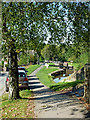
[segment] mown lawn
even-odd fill
[[[42,83],[47,86],[49,87],[51,84],[56,83],[51,79],[53,78],[48,75],[48,74],[54,71],[58,70],[58,68],[54,68],[50,67],[48,69],[44,66],[36,75],[39,79],[41,82]]]
[[[39,67],[42,66],[37,64],[35,65],[30,65],[29,68],[26,68],[27,72],[28,70],[27,75],[29,75],[35,70]]]
[[[33,96],[33,95],[30,90],[23,90],[21,91],[20,92],[20,97],[23,99],[19,99],[11,101],[8,100],[8,93],[3,95],[1,99],[3,100],[1,102],[0,100],[1,108],[1,112],[0,110],[1,114],[1,118],[33,118],[34,116],[33,107],[34,109],[34,104],[33,100],[28,99]]]
[[[77,85],[80,84],[81,84],[85,81],[83,80],[79,80],[72,82],[62,82],[56,83],[52,80],[54,79],[48,75],[50,73],[57,70],[56,68],[52,68],[52,67],[47,69],[46,67],[43,67],[36,75],[39,79],[41,83],[42,83],[47,86],[51,89],[55,90],[56,91],[64,90],[68,88],[72,88]]]

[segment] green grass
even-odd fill
[[[75,61],[71,64],[72,63],[68,63],[73,66],[74,66],[75,70],[78,70],[84,67],[85,64],[88,63],[88,57],[89,57],[87,52],[84,52],[84,53],[80,55],[77,59],[75,58],[72,60]]]
[[[20,93],[21,98],[27,98],[31,97],[32,93],[30,90],[21,90]]]
[[[32,118],[32,117],[33,112],[31,108],[29,112],[28,110],[28,106],[31,106],[32,108],[32,106],[31,102],[28,101],[31,101],[27,98],[29,98],[33,95],[32,94],[30,90],[23,90],[21,91],[20,92],[20,97],[23,99],[19,99],[11,101],[8,100],[8,93],[3,95],[2,97],[2,101],[0,101],[1,107],[1,117],[4,118]]]
[[[49,87],[49,88],[54,90],[57,91],[63,90],[68,88],[73,87],[84,82],[84,80],[79,80],[72,82],[63,82],[55,83],[52,78],[52,77],[48,75],[50,73],[57,70],[56,68],[50,68],[46,69],[46,67],[44,67],[35,75],[38,77],[40,81],[40,82]]]
[[[41,82],[42,83],[47,86],[49,86],[55,82],[51,79],[53,78],[48,75],[48,74],[59,69],[55,68],[50,68],[52,67],[48,68],[48,69],[44,66],[36,75],[39,79]]]
[[[77,71],[82,68],[83,68],[86,63],[85,64],[83,63],[71,63],[73,64],[69,63],[69,65],[72,65],[76,71]]]
[[[42,65],[36,65],[38,64],[34,65],[30,65],[30,67],[26,69],[28,71],[27,75],[31,74],[31,73],[39,67]]]
[[[75,87],[75,86],[84,82],[84,80],[76,80],[78,81],[70,82],[61,82],[54,84],[50,86],[50,89],[54,89],[52,90],[57,91],[68,89],[67,88]]]
[[[75,70],[79,70],[81,68],[81,64],[79,63],[71,63],[73,64],[69,63],[68,64],[72,66],[73,66]]]
[[[47,63],[50,65],[55,65],[55,63]],[[50,68],[51,67],[53,67],[56,68],[54,67],[58,68],[55,66],[48,66]]]
[[[50,65],[56,65],[53,63],[47,63]]]

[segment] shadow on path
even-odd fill
[[[86,109],[82,103],[80,103],[80,101],[74,96],[71,95],[71,92],[62,93],[58,92],[56,92],[43,85],[38,79],[35,75],[33,76],[34,75],[30,76],[29,77],[29,86],[32,91],[33,91],[34,95],[34,97],[28,99],[33,100],[34,100],[35,106],[35,117],[38,118],[90,118],[90,112],[86,110]]]
[[[45,86],[43,85],[34,85],[29,87],[31,89],[41,88]]]
[[[40,82],[28,82],[28,84],[40,84]]]

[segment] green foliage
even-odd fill
[[[2,101],[8,100],[8,94],[4,94],[3,96],[2,94]]]
[[[26,2],[3,2],[2,5],[2,22],[3,26],[2,30],[3,38],[3,42],[2,49],[4,54],[8,54],[9,51],[11,54],[11,68],[10,70],[11,72],[13,67],[15,75],[12,76],[13,78],[17,76],[16,72],[17,68],[17,56],[16,51],[17,49],[28,50],[34,49],[40,57],[41,53],[43,57],[47,60],[54,60],[59,59],[57,60],[64,61],[70,59],[74,59],[74,54],[76,61],[74,62],[79,62],[79,58],[83,65],[86,61],[86,60],[82,62],[82,58],[86,56],[84,55],[83,57],[83,53],[90,50],[88,41],[89,39],[89,31],[88,33],[89,27],[89,2],[62,2],[54,3],[56,2],[46,3],[36,3],[30,2],[32,3]],[[21,57],[20,64],[23,64],[28,63],[29,59],[28,56],[25,55]],[[48,43],[53,45],[46,45],[46,50],[44,47],[43,41],[44,42],[46,41],[49,36]],[[59,48],[54,44],[60,45],[62,41],[65,41],[65,45],[61,45],[59,50]],[[42,53],[41,51],[43,48]]]
[[[9,38],[7,41],[7,45],[6,43],[3,47],[4,49],[4,53],[6,48],[9,48],[9,44],[11,39],[14,39],[16,47],[16,49],[20,49],[27,50],[33,49],[37,52],[40,57],[42,53],[43,58],[47,60],[53,60],[57,59],[61,61],[70,60],[76,58],[78,58],[84,49],[88,49],[88,43],[87,45],[88,35],[88,21],[89,17],[88,12],[89,3],[88,2],[84,3],[74,3],[68,2],[70,3],[34,3],[36,4],[30,3],[3,3],[3,29],[3,33],[5,33],[4,38],[4,39]],[[43,40],[44,42],[47,38],[48,34],[50,35],[49,42],[49,44],[53,44],[51,45],[46,45],[44,49],[44,47]],[[55,45],[57,43],[59,46],[63,40],[67,46],[65,46],[61,45],[59,50],[58,46],[57,49]],[[69,32],[66,33],[66,30],[68,27],[69,31]],[[6,27],[5,29],[5,20],[7,24]],[[65,17],[69,19],[65,21]],[[69,43],[73,43],[73,48],[72,46],[71,48],[72,44]],[[11,32],[12,34],[12,36],[10,36]],[[8,31],[7,32],[7,33],[4,32]],[[31,16],[33,15],[34,17]],[[21,20],[19,19],[22,18]],[[68,39],[67,37],[68,34]],[[67,47],[68,45],[68,48],[65,47]],[[8,28],[9,26],[9,30]],[[41,50],[42,48],[42,52]]]
[[[20,56],[20,60],[18,62],[19,65],[26,64],[28,64],[30,60],[30,59],[29,55],[25,54],[23,54]]]
[[[41,83],[42,83],[47,86],[48,86],[54,83],[54,81],[52,79],[48,74],[59,69],[50,67],[48,69],[45,67],[43,67],[36,75],[39,79]]]
[[[9,64],[5,64],[5,67],[9,67]]]
[[[73,66],[75,70],[79,70],[80,68],[80,63],[71,63],[73,64],[69,63],[68,64],[72,66]]]
[[[64,90],[65,89],[74,87],[79,84],[81,84],[85,81],[83,80],[76,80],[78,81],[70,82],[60,82],[56,84],[50,85],[50,89],[52,89],[56,91]]]
[[[31,97],[31,93],[32,94],[30,90],[21,90],[20,93],[20,97],[22,98],[26,98]]]
[[[44,59],[41,55],[40,58],[40,62],[44,62]]]
[[[55,63],[47,63],[50,65],[55,65]]]
[[[20,97],[23,99],[19,99],[11,101],[8,100],[8,93],[3,95],[2,98],[0,97],[2,101],[1,102],[1,106],[2,108],[0,112],[1,113],[1,117],[4,118],[32,118],[32,112],[34,112],[30,109],[28,117],[27,115],[28,111],[27,110],[29,105],[32,106],[33,106],[29,99],[32,95],[33,96],[32,92],[29,90],[21,90],[20,93]]]
[[[87,52],[83,52],[85,53],[81,54],[78,60],[78,62],[83,64],[83,65],[87,63],[88,63],[88,57],[89,57]]]
[[[78,70],[82,68],[82,66],[83,68],[85,64],[88,63],[88,53],[86,52],[82,54],[78,57],[78,58],[73,60],[72,58],[71,61],[72,59],[74,63],[70,64],[70,65],[74,66],[75,70]]]
[[[46,45],[41,51],[41,55],[42,55],[44,59],[49,60],[50,58],[50,56],[49,45]]]
[[[2,66],[4,66],[4,61],[2,61]]]
[[[67,61],[75,61],[76,59],[75,55],[73,55],[67,59],[69,60]]]
[[[48,75],[50,73],[57,70],[56,68],[50,68],[46,69],[46,67],[44,67],[36,74],[40,81],[40,82],[49,87],[51,88],[49,89],[52,89],[56,91],[63,90],[67,88],[74,87],[79,84],[83,83],[85,81],[83,80],[79,80],[72,82],[63,82],[55,83],[53,80],[52,76]]]
[[[30,53],[25,52],[23,53],[19,56],[20,60],[18,62],[19,65],[25,64],[29,64],[30,62],[35,63],[36,63],[37,59],[37,57],[35,53],[34,55]]]
[[[37,53],[35,53],[34,56],[34,64],[38,63],[37,62]]]
[[[56,45],[51,44],[50,46],[49,44],[47,45],[41,50],[41,54],[45,60],[58,60],[58,52],[59,54],[58,46]]]
[[[29,75],[35,70],[42,65],[36,65],[38,64],[34,65],[30,65],[29,69],[28,67],[27,69],[28,73],[27,74]]]
[[[29,61],[32,62],[36,61],[34,59],[34,55],[30,54],[29,57],[30,57]]]

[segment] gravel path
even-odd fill
[[[34,95],[34,102],[35,106],[34,110],[35,114],[35,118],[87,118],[88,116],[88,112],[85,108],[83,104],[81,103],[80,102],[77,98],[69,96],[69,95],[64,93],[62,94],[59,92],[55,92],[52,90],[48,88],[41,83],[40,82],[36,76],[34,75],[44,66],[42,66],[39,68],[30,75],[29,82],[30,89],[33,91]]]

